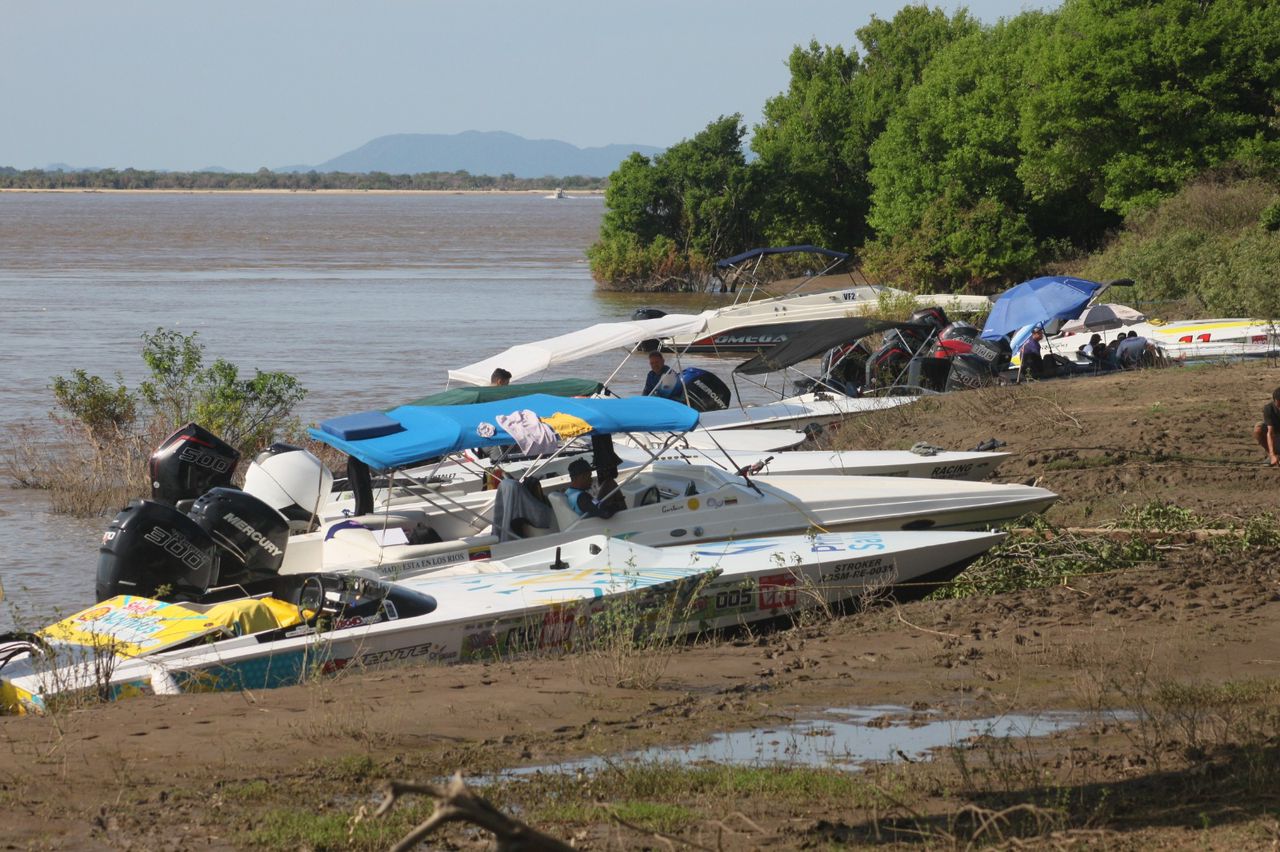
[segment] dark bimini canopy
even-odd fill
[[[795,246],[756,248],[719,261],[715,264],[716,268],[726,268],[748,260],[767,255],[791,253],[814,253],[838,260],[846,260],[850,255],[846,253],[809,245],[798,245]]]
[[[847,317],[814,321],[799,325],[788,340],[773,347],[738,365],[733,372],[748,375],[757,375],[783,369],[816,356],[834,347],[852,342],[864,336],[892,328],[915,327],[927,327],[909,323],[881,320],[862,317]]]
[[[543,394],[560,397],[588,397],[600,392],[604,386],[598,381],[582,379],[569,378],[539,382],[520,383],[501,386],[469,386],[456,388],[428,395],[407,404],[418,406],[447,406],[488,402],[537,394]]]

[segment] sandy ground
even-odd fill
[[[143,699],[61,712],[54,717],[0,719],[0,801],[10,848],[385,848],[413,819],[377,830],[353,819],[387,777],[424,780],[624,752],[647,745],[692,742],[718,731],[778,725],[835,707],[894,705],[945,718],[983,718],[1011,712],[1155,708],[1147,725],[1103,712],[1074,732],[1036,741],[989,743],[932,760],[871,767],[855,776],[774,771],[765,779],[717,786],[677,773],[643,783],[617,767],[602,777],[492,788],[494,800],[556,836],[589,848],[803,848],[861,844],[935,847],[991,844],[1115,848],[1276,848],[1280,762],[1280,552],[1271,538],[1250,544],[1180,533],[1160,537],[1155,557],[1043,588],[900,605],[748,635],[729,636],[636,659],[579,658],[344,673],[340,678],[270,692]],[[1171,501],[1212,519],[1245,518],[1280,505],[1280,470],[1266,468],[1249,432],[1280,373],[1273,365],[1178,369],[962,394],[851,426],[835,439],[844,446],[908,446],[919,439],[959,449],[999,436],[1016,455],[1002,469],[1005,479],[1036,482],[1064,494],[1050,519],[1061,526],[1094,528],[1152,500]],[[652,686],[624,689],[614,685],[619,664],[652,672]],[[485,845],[486,835],[454,827],[438,841],[451,848]],[[1203,689],[1200,703],[1168,697],[1189,684]],[[640,806],[679,811],[667,824]]]

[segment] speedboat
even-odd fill
[[[904,477],[982,481],[991,476],[1010,454],[999,452],[931,450],[926,454],[905,451],[841,451],[799,450],[776,453],[728,454],[674,446],[657,453],[657,459],[714,467],[733,473],[744,469],[752,475],[826,475]],[[621,471],[651,463],[648,454],[626,447],[618,447],[615,452],[623,461]]]
[[[747,451],[750,438],[724,437],[720,433],[762,428],[805,431],[860,414],[892,408],[915,401],[914,395],[855,397],[829,388],[795,394],[777,391],[756,380],[752,382],[775,400],[744,406],[740,392],[733,404],[734,395],[723,381],[705,369],[690,367],[680,370],[680,380],[672,397],[695,408],[703,415],[691,437],[705,446],[718,442],[725,450]],[[494,356],[448,371],[449,380],[478,385],[487,383],[494,368],[503,367],[516,379],[614,349],[624,351],[624,360],[647,345],[651,349],[678,336],[682,329],[705,328],[708,314],[695,315],[667,315],[657,318],[598,324],[576,332],[513,346]],[[836,320],[819,320],[794,323],[795,337],[789,344],[779,344],[737,366],[733,379],[780,372],[785,383],[785,371],[829,348],[828,340],[842,342],[907,324],[853,317]]]
[[[503,559],[601,533],[655,546],[815,531],[983,528],[1047,509],[1057,498],[1052,492],[1031,486],[889,477],[761,476],[681,461],[662,461],[620,472],[607,433],[632,426],[684,431],[697,424],[696,411],[662,399],[568,399],[534,395],[518,400],[518,409],[592,435],[594,466],[617,477],[625,508],[607,519],[578,516],[565,497],[566,480],[553,465],[564,461],[554,454],[545,466],[502,478],[495,489],[484,490],[481,476],[443,480],[407,474],[429,460],[465,449],[514,443],[515,438],[501,428],[483,429],[513,412],[512,401],[441,407],[406,406],[327,421],[311,435],[348,455],[348,491],[331,495],[319,459],[294,447],[251,466],[242,492],[222,484],[209,488],[184,511],[179,507],[189,496],[179,491],[126,507],[107,529],[99,571],[99,598],[136,590],[114,584],[112,565],[131,561],[142,542],[174,540],[197,564],[229,541],[245,563],[288,574],[367,569],[395,579],[489,558]],[[155,481],[192,482],[190,470],[154,476]],[[211,483],[196,480],[194,494]]]
[[[982,528],[1045,510],[1058,498],[1052,492],[1032,486],[888,477],[752,476],[683,461],[659,461],[635,470],[616,471],[626,508],[608,519],[578,516],[568,505],[563,478],[547,477],[535,483],[536,471],[503,479],[495,491],[380,488],[375,495],[370,473],[352,475],[350,500],[326,509],[327,528],[313,535],[305,546],[295,536],[283,570],[314,571],[315,560],[348,549],[347,562],[372,564],[392,577],[473,560],[477,550],[495,559],[600,533],[656,546],[769,534],[783,535],[819,531]],[[388,475],[420,466],[424,457],[439,456],[466,446],[510,443],[509,434],[480,437],[475,428],[506,409],[497,403],[414,411],[405,406],[371,417],[339,418],[310,431],[313,438],[348,454],[351,467]],[[619,400],[562,400],[525,397],[519,403],[543,418],[563,409],[591,420],[593,408],[627,405],[655,411],[685,411],[687,428],[697,423],[697,413],[679,404],[654,398]],[[388,544],[392,527],[409,543]],[[383,422],[387,435],[359,429]],[[594,456],[599,470],[601,453],[614,451],[601,445]],[[352,520],[360,522],[339,528],[333,525]],[[506,508],[514,500],[521,508]]]
[[[277,687],[350,668],[373,668],[415,662],[455,662],[587,649],[614,638],[643,644],[645,635],[675,636],[747,624],[892,592],[914,596],[948,581],[1003,538],[1001,533],[873,532],[755,539],[659,549],[602,537],[588,538],[505,562],[493,562],[394,584],[360,575],[317,574],[273,579],[271,591],[220,600],[217,572],[205,576],[202,589],[191,588],[186,565],[177,557],[168,564],[170,588],[183,587],[195,600],[177,600],[146,587],[148,594],[115,596],[34,634],[0,637],[0,712],[42,712],[58,701]]]
[[[982,296],[939,294],[914,295],[883,285],[861,285],[830,292],[804,294],[794,293],[811,279],[827,273],[849,258],[849,254],[811,246],[790,246],[754,249],[716,262],[717,273],[725,278],[746,277],[750,284],[735,291],[735,303],[712,312],[702,330],[677,332],[673,337],[671,345],[683,353],[732,354],[756,351],[795,339],[804,333],[799,324],[819,320],[871,315],[879,311],[884,301],[913,298],[919,307],[940,305],[950,312],[986,313],[991,307],[991,300]],[[804,253],[822,256],[832,261],[826,268],[806,277],[787,294],[765,298],[753,298],[763,288],[754,275],[764,257],[791,253]],[[646,308],[645,316],[658,316],[660,312]]]

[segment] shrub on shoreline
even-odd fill
[[[162,439],[187,421],[199,422],[248,456],[278,437],[299,435],[300,425],[292,410],[307,394],[294,375],[256,370],[251,378],[242,378],[238,366],[220,358],[206,367],[203,347],[196,332],[186,335],[158,327],[154,333],[144,333],[142,355],[151,373],[136,389],[129,389],[118,374],[113,384],[82,369],[52,379],[51,388],[58,410],[50,413],[58,439],[50,442],[32,428],[14,432],[0,457],[0,469],[20,487],[49,490],[52,511],[82,516],[100,515],[148,492],[147,458]]]

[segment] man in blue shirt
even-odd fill
[[[1025,377],[1038,378],[1042,377],[1045,372],[1041,349],[1041,342],[1044,337],[1043,327],[1038,325],[1033,329],[1029,338],[1025,341],[1020,349],[1021,363],[1019,375],[1019,382]]]
[[[683,389],[679,376],[669,367],[665,363],[665,359],[661,352],[656,351],[649,354],[650,371],[647,375],[643,391],[644,396],[657,396],[663,398],[680,400],[683,396]]]
[[[591,492],[592,467],[585,459],[578,458],[572,461],[568,468],[570,479],[565,495],[571,509],[580,516],[606,519],[612,517],[619,508],[626,507],[618,505],[616,497],[610,499],[611,493],[602,493],[597,496],[605,499],[597,499]],[[616,484],[611,481],[607,483],[610,492],[616,491]],[[602,492],[606,483],[601,483]]]

